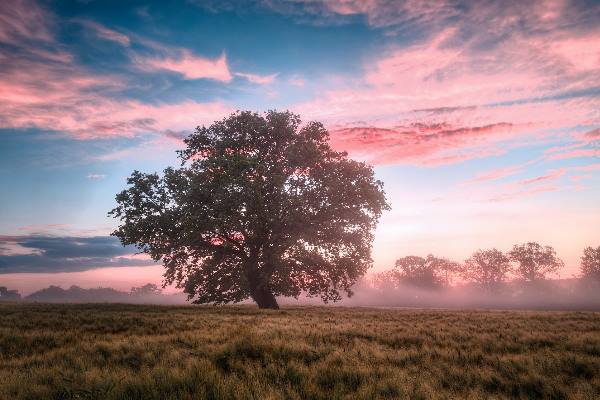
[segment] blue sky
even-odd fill
[[[60,274],[51,275],[57,258],[43,260],[49,249],[31,245],[36,237],[63,238],[65,244],[89,246],[107,235],[117,224],[106,216],[132,170],[158,171],[177,162],[174,151],[182,146],[181,139],[198,125],[208,124],[236,110],[291,109],[305,120],[320,120],[330,129],[332,146],[374,165],[393,207],[379,222],[374,249],[375,270],[387,268],[400,256],[434,254],[462,260],[479,248],[497,247],[507,251],[513,244],[531,240],[554,246],[567,263],[566,276],[576,273],[583,246],[600,245],[600,5],[593,1],[469,2],[448,0],[436,2],[335,0],[130,2],[10,0],[0,4],[0,212],[0,278],[26,291],[35,286],[36,272],[45,274],[44,282],[77,283],[85,278],[85,270],[94,268],[94,279],[115,286],[157,279],[158,266],[131,267],[137,258],[118,264],[127,278],[121,282],[111,277],[115,260],[106,259],[106,275],[97,273],[102,260],[82,257],[76,269],[66,251]],[[36,263],[17,262],[15,256],[37,254]]]

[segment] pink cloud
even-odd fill
[[[87,20],[77,20],[80,24],[94,32],[96,36],[102,39],[115,42],[123,46],[130,46],[130,38],[124,34],[108,28],[100,24]]]
[[[311,101],[298,105],[299,113],[313,119],[324,120],[331,127],[344,125],[344,129],[332,129],[332,136],[341,149],[369,154],[374,162],[405,160],[407,155],[461,161],[471,148],[475,156],[482,146],[492,146],[500,140],[528,143],[558,134],[551,132],[580,125],[595,125],[599,123],[600,99],[596,96],[565,96],[564,91],[576,91],[600,86],[600,64],[587,61],[577,64],[576,60],[588,53],[599,54],[596,49],[600,43],[600,30],[593,28],[571,29],[556,18],[580,18],[579,11],[557,4],[544,4],[533,8],[524,21],[531,28],[539,25],[549,28],[540,34],[527,30],[521,34],[506,27],[517,26],[515,10],[501,10],[495,5],[479,3],[468,10],[458,23],[435,34],[430,39],[404,47],[393,47],[380,56],[367,62],[362,78],[326,91]],[[512,126],[512,134],[499,138],[495,130],[481,130],[481,134],[462,136],[462,140],[437,143],[433,141],[423,144],[402,143],[403,149],[393,148],[398,126],[408,126],[419,123],[432,126],[437,124],[460,128],[465,127]],[[390,8],[386,2],[375,1],[361,2],[327,2],[329,8],[341,14],[366,13],[373,17]],[[500,34],[487,32],[465,37],[464,30],[472,19],[482,25],[484,15],[495,21],[503,32],[503,39],[485,47],[478,45],[485,36]],[[361,131],[365,125],[379,130],[379,135],[371,135],[369,141],[355,137],[356,147],[348,142],[349,130],[354,127]],[[458,154],[447,156],[433,153],[453,151]],[[518,5],[517,9],[531,7]]]
[[[574,182],[580,182],[584,180],[590,179],[594,176],[590,174],[585,174],[583,175],[573,175],[569,178]]]
[[[600,169],[600,163],[594,163],[596,164],[591,164],[583,166],[575,167],[574,169],[578,171],[599,171]]]
[[[67,132],[78,138],[91,138],[113,136],[132,136],[143,133],[190,129],[199,124],[211,122],[216,118],[230,112],[231,108],[220,102],[201,103],[190,101],[172,104],[148,104],[133,100],[121,99],[112,95],[127,86],[126,82],[118,76],[100,76],[91,74],[84,69],[70,64],[51,62],[33,62],[21,60],[18,68],[3,70],[0,74],[0,125],[5,128],[36,128]]]
[[[149,71],[162,70],[166,70],[178,73],[188,80],[205,78],[225,82],[231,81],[232,77],[227,63],[227,59],[224,53],[218,59],[210,59],[193,55],[189,50],[184,49],[175,51],[175,54],[160,58],[144,58],[138,57],[134,59],[136,64],[140,69]]]
[[[585,143],[574,143],[572,144],[571,144],[555,146],[545,149],[544,152],[546,154],[550,154],[559,152],[563,152],[569,150],[576,149],[585,146]]]
[[[48,42],[52,40],[52,36],[50,32],[50,27],[54,22],[54,18],[46,10],[39,6],[36,2],[27,0],[18,0],[16,1],[4,1],[0,2],[0,42],[9,43],[14,43],[21,40],[27,40]]]
[[[590,157],[600,157],[600,149],[579,149],[570,151],[556,154],[553,155],[548,158],[550,160],[558,160],[571,158]]]
[[[549,173],[545,175],[532,178],[520,181],[520,184],[525,185],[529,185],[552,180],[555,180],[563,176],[567,171],[567,169],[564,168],[560,169],[554,170]]]
[[[592,130],[585,133],[585,137],[594,140],[597,138],[600,138],[600,128],[599,128]]]
[[[469,180],[464,183],[466,184],[471,184],[491,181],[496,180],[514,175],[522,171],[524,167],[521,165],[500,168],[485,172],[477,174],[474,178]]]
[[[269,84],[273,83],[278,75],[277,73],[269,75],[260,75],[248,73],[238,73],[240,72],[234,74],[237,76],[239,76],[244,78],[253,83],[258,84]]]
[[[510,201],[526,197],[530,197],[538,194],[550,192],[554,192],[560,190],[560,187],[553,185],[543,185],[539,186],[536,186],[526,189],[511,191],[495,195],[487,199],[486,201],[493,202],[499,202]]]
[[[54,20],[54,16],[36,5],[17,2],[13,8],[0,6],[0,19],[14,18],[11,23],[14,29],[10,37],[0,31],[0,41],[8,37],[14,46],[20,47],[20,52],[0,53],[0,57],[10,60],[0,71],[0,127],[13,129],[36,128],[68,133],[79,139],[97,138],[115,136],[133,136],[141,134],[188,130],[200,124],[208,123],[232,111],[229,107],[218,101],[202,103],[189,101],[171,104],[164,103],[148,104],[136,100],[121,98],[120,93],[129,86],[125,77],[112,74],[98,75],[74,63],[71,55],[63,50],[53,37],[51,27],[43,24]],[[124,45],[128,43],[125,36],[85,20],[84,25],[106,39],[114,40]],[[40,28],[30,32],[28,26],[39,20]],[[223,55],[222,62],[208,63],[209,67],[215,65],[220,69],[225,60]],[[220,72],[207,72],[217,78]],[[49,43],[56,50],[48,50]],[[45,27],[42,34],[41,27]]]
[[[351,156],[377,164],[386,164],[405,163],[432,166],[464,161],[469,159],[485,157],[503,154],[504,150],[495,146],[494,143],[511,139],[525,128],[505,123],[468,127],[458,127],[445,123],[432,124],[414,123],[412,125],[389,128],[363,127],[339,128],[331,128],[331,142],[333,147],[339,150],[348,151]]]

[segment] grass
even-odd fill
[[[551,398],[600,399],[600,314],[588,312],[529,312],[356,309],[323,307],[287,308],[280,311],[262,311],[249,307],[191,307],[122,305],[0,304],[0,399],[375,399],[398,398],[424,399],[469,398]]]

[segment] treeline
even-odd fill
[[[411,256],[399,258],[390,270],[369,275],[353,288],[354,296],[343,300],[341,304],[349,306],[463,308],[525,309],[586,310],[600,310],[600,248],[586,248],[581,259],[580,272],[577,277],[557,279],[556,275],[564,268],[564,264],[552,247],[530,242],[515,246],[508,252],[492,249],[477,250],[466,260],[459,262],[431,255],[425,257]]]
[[[139,287],[133,287],[129,292],[121,291],[111,288],[95,288],[85,289],[74,285],[66,289],[52,285],[23,297],[15,290],[9,290],[4,287],[0,287],[0,300],[9,301],[28,301],[58,303],[143,303],[166,304],[183,304],[186,300],[186,296],[182,294],[164,294],[161,288],[155,284],[149,283]]]
[[[413,286],[426,289],[440,289],[449,287],[455,284],[464,285],[471,285],[487,291],[497,291],[505,287],[508,282],[519,282],[533,284],[544,281],[564,268],[564,264],[551,246],[543,246],[533,241],[519,245],[515,245],[509,252],[505,253],[495,248],[482,250],[478,250],[462,263],[430,255],[426,257],[410,256],[399,258],[392,269],[373,276],[373,285],[383,287],[398,284]],[[586,247],[581,260],[580,279],[592,284],[600,282],[600,245],[598,248]]]
[[[600,246],[596,248],[589,247],[585,249],[581,258],[580,273],[576,279],[552,279],[564,268],[564,264],[552,247],[531,242],[515,246],[508,252],[492,249],[477,250],[466,260],[459,262],[431,255],[425,257],[409,256],[399,258],[389,271],[368,275],[353,288],[354,296],[342,300],[340,305],[357,306],[464,308],[551,309],[575,310],[579,309],[600,310]],[[24,297],[23,301],[78,303],[98,302],[125,303],[185,304],[187,297],[184,293],[166,294],[155,283],[133,288],[128,292],[107,288],[84,289],[76,286],[64,289],[53,285]],[[0,300],[18,300],[22,297],[14,290],[0,287]],[[280,299],[287,304],[320,304],[320,301],[302,296],[298,301],[292,298]]]

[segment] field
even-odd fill
[[[532,312],[358,309],[327,307],[292,307],[277,311],[260,311],[252,307],[192,307],[121,305],[53,305],[25,304],[0,304],[0,399],[260,399],[495,398],[562,398],[587,399],[600,398],[600,314],[588,312]]]

